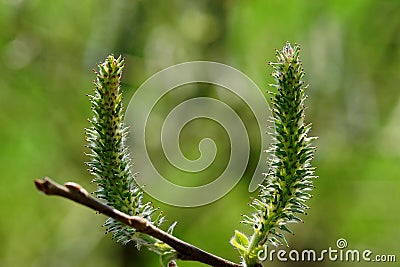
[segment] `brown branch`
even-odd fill
[[[78,184],[69,182],[63,186],[46,177],[42,179],[34,181],[38,190],[48,195],[55,195],[64,197],[97,211],[129,226],[134,228],[139,232],[147,234],[156,238],[171,246],[173,248],[178,252],[179,260],[196,261],[212,266],[219,267],[241,267],[241,265],[234,263],[222,258],[209,253],[198,248],[175,237],[156,227],[147,220],[137,216],[131,216],[104,204],[89,195],[87,191]]]

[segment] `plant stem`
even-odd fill
[[[138,216],[131,216],[124,213],[105,204],[90,196],[84,188],[75,183],[67,183],[63,186],[46,177],[34,181],[38,190],[48,195],[54,195],[63,197],[90,208],[98,212],[108,216],[131,227],[136,229],[137,231],[154,237],[168,244],[178,252],[178,257],[180,260],[200,262],[211,266],[220,267],[241,267],[241,265],[234,263],[200,249],[184,241],[175,237],[156,227],[147,220]]]

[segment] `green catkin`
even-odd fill
[[[134,176],[130,168],[130,155],[126,145],[127,129],[124,125],[124,110],[122,100],[122,91],[120,85],[120,81],[124,66],[124,59],[109,55],[104,62],[98,65],[98,71],[95,72],[96,76],[94,94],[89,96],[92,105],[93,117],[90,121],[93,127],[86,129],[88,146],[91,151],[88,155],[91,159],[87,164],[91,173],[94,177],[93,182],[98,185],[95,195],[99,198],[105,200],[106,204],[129,215],[134,215],[142,217],[159,227],[164,220],[164,216],[158,215],[156,219],[152,220],[153,215],[157,210],[149,203],[143,203],[143,190],[135,183]],[[133,241],[139,249],[142,245],[161,255],[163,266],[169,264],[162,259],[174,260],[176,253],[171,247],[153,237],[138,232],[134,229],[114,220],[110,217],[105,224],[107,231],[112,233],[117,242],[124,244]],[[172,232],[174,223],[168,231]]]
[[[309,208],[305,203],[311,196],[310,192],[313,188],[314,169],[311,165],[315,149],[311,142],[316,138],[307,136],[311,128],[311,124],[305,124],[304,120],[305,112],[304,102],[306,98],[305,91],[307,87],[303,80],[304,72],[299,56],[300,48],[297,44],[293,48],[288,42],[282,50],[276,50],[277,62],[268,64],[275,70],[272,74],[276,83],[270,85],[277,90],[276,94],[271,92],[271,110],[274,126],[272,135],[273,139],[272,144],[269,149],[270,157],[268,161],[269,169],[261,186],[258,198],[254,199],[250,204],[256,211],[249,216],[244,214],[242,222],[252,227],[253,233],[249,238],[243,234],[237,231],[231,240],[231,244],[236,247],[242,258],[243,266],[259,266],[257,254],[262,250],[264,245],[288,245],[283,232],[294,234],[287,226],[288,223],[303,222],[298,216],[302,214],[306,214],[305,210]]]

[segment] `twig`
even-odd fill
[[[171,235],[153,225],[147,220],[141,217],[128,215],[102,203],[96,199],[90,196],[86,190],[78,184],[69,182],[63,186],[46,177],[34,181],[38,190],[48,195],[55,195],[64,197],[97,211],[129,226],[134,228],[139,232],[147,234],[156,238],[168,244],[178,252],[179,259],[189,261],[197,261],[211,266],[220,267],[241,267],[241,265],[234,263],[222,258],[209,253],[198,248]]]

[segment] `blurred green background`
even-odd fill
[[[91,116],[87,94],[92,92],[93,68],[110,53],[123,54],[128,61],[123,83],[128,99],[139,85],[156,72],[173,64],[196,60],[209,60],[228,64],[244,72],[264,91],[272,80],[268,74],[272,71],[265,62],[274,60],[274,48],[280,48],[288,41],[302,44],[302,58],[310,86],[307,104],[308,120],[313,123],[313,135],[319,136],[317,153],[314,161],[319,178],[305,223],[293,226],[296,235],[288,240],[292,249],[326,249],[330,246],[334,248],[337,238],[346,238],[349,249],[370,249],[376,254],[395,254],[399,262],[400,218],[400,125],[400,0],[265,1],[206,1],[120,1],[90,1],[0,0],[0,7],[0,210],[0,267],[27,266],[89,267],[122,266],[159,266],[158,257],[144,250],[138,253],[132,245],[124,247],[114,243],[101,226],[105,218],[87,209],[60,198],[45,197],[35,190],[33,180],[47,175],[61,183],[68,181],[79,182],[91,191],[95,189],[86,170],[84,128],[90,126],[86,119]],[[250,179],[247,175],[226,197],[207,206],[189,209],[166,206],[158,202],[170,221],[179,221],[175,232],[177,236],[204,249],[237,262],[239,258],[228,242],[235,229],[248,230],[239,224],[240,214],[249,212],[249,194],[247,190]],[[324,261],[316,263],[266,263],[265,266],[365,266],[361,263]],[[203,266],[197,263],[181,262],[179,266]],[[381,266],[396,266],[387,262]]]

